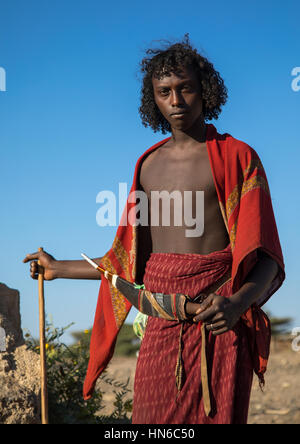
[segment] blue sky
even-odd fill
[[[127,182],[130,188],[135,161],[148,147],[165,137],[142,126],[139,116],[140,84],[139,63],[148,47],[155,46],[158,39],[180,40],[188,32],[193,45],[212,62],[223,78],[228,89],[229,98],[218,121],[213,121],[219,132],[227,132],[251,145],[259,154],[267,173],[286,266],[287,277],[285,283],[265,307],[276,316],[292,316],[294,326],[300,326],[299,273],[299,200],[298,193],[300,133],[299,126],[300,92],[293,91],[291,70],[300,65],[299,17],[300,7],[297,1],[224,1],[206,2],[193,1],[111,2],[91,1],[2,0],[0,6],[0,66],[6,70],[6,92],[0,92],[0,140],[1,154],[0,194],[2,214],[0,236],[1,253],[0,257],[1,281],[20,291],[22,326],[37,336],[38,328],[37,283],[29,278],[28,267],[21,262],[24,256],[42,246],[58,259],[79,259],[82,251],[92,257],[101,256],[110,248],[116,229],[112,227],[100,227],[96,224],[97,194],[103,190],[118,191],[118,182]],[[93,321],[99,285],[96,281],[57,280],[45,283],[47,313],[52,314],[56,327],[75,322],[73,330],[89,328]]]

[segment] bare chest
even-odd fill
[[[170,193],[174,191],[178,191],[182,193],[185,191],[203,191],[205,196],[205,201],[209,204],[210,199],[216,199],[216,192],[208,154],[206,148],[202,146],[197,150],[192,150],[188,152],[175,152],[158,150],[148,156],[142,164],[140,175],[140,182],[144,190],[151,199],[151,191],[166,191]]]
[[[187,150],[158,149],[150,154],[143,162],[140,172],[140,183],[148,198],[150,212],[152,248],[152,252],[168,252],[208,254],[213,251],[223,250],[228,243],[228,237],[220,209],[207,149],[205,144],[199,144],[194,148]],[[163,197],[159,201],[158,193]]]

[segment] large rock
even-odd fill
[[[17,290],[11,289],[4,284],[0,282],[0,424],[40,424],[40,369],[39,356],[26,348],[21,327],[20,304],[20,296]]]

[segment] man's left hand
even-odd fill
[[[216,293],[211,293],[205,300],[203,303],[199,304],[194,316],[193,319],[194,322],[198,322],[200,321],[205,323],[208,330],[211,331],[213,335],[219,335],[226,332],[230,330],[235,326],[239,319],[242,314],[241,307],[236,303],[230,300],[230,298],[226,298],[220,295],[214,294]]]

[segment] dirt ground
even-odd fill
[[[248,424],[300,424],[300,352],[293,352],[290,341],[282,343],[272,343],[271,352],[268,368],[265,379],[266,383],[263,393],[258,384],[257,377],[255,376],[252,390],[248,420]],[[133,397],[133,385],[136,362],[136,358],[114,357],[110,364],[107,375],[121,382],[126,382],[128,377],[130,377],[129,387],[132,391],[129,394],[129,398]],[[104,403],[106,407],[101,414],[107,414],[113,411],[114,387],[101,381],[100,386],[104,393]]]
[[[272,344],[270,358],[267,372],[265,378],[266,382],[263,394],[262,393],[255,378],[252,390],[248,422],[250,424],[300,424],[300,353],[292,350],[290,341],[283,343]]]

